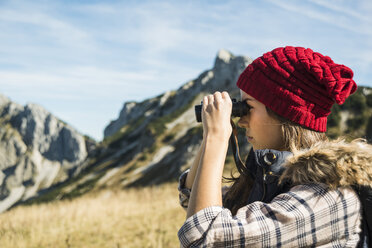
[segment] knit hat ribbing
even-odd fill
[[[343,65],[335,64],[330,57],[314,52],[310,49],[306,49],[302,47],[292,47],[288,46],[275,49],[254,60],[243,72],[238,79],[237,86],[242,90],[264,104],[278,114],[296,123],[316,131],[322,132],[326,132],[327,117],[330,113],[331,108],[334,102],[338,104],[343,104],[347,97],[356,91],[357,86],[353,79],[353,73],[351,69]]]

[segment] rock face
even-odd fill
[[[48,188],[57,183],[65,180],[80,166],[87,156],[86,142],[84,137],[72,128],[55,117],[41,106],[34,104],[29,104],[22,106],[9,100],[4,96],[0,95],[0,212],[4,211],[16,203],[22,201],[26,200],[37,195],[40,190]]]

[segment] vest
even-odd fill
[[[273,198],[282,193],[288,192],[291,186],[289,182],[278,186],[278,181],[280,176],[284,170],[283,163],[287,157],[293,153],[285,151],[280,151],[268,149],[262,150],[255,150],[255,152],[252,148],[247,158],[246,165],[247,169],[254,181],[251,192],[247,200],[247,204],[257,201],[261,201],[267,203],[271,202]]]

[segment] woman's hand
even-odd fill
[[[232,132],[232,128],[230,122],[232,107],[232,102],[230,97],[227,92],[216,92],[212,95],[206,96],[203,98],[202,119],[204,134],[204,138],[208,137],[212,137],[224,140],[228,140]]]

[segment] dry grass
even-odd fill
[[[112,191],[106,190],[99,193],[91,194],[69,201],[63,201],[31,206],[20,206],[0,215],[0,248],[10,248],[73,247],[103,247],[117,248],[138,247],[179,247],[177,232],[185,218],[185,212],[178,204],[177,184],[173,183],[155,187],[150,187],[139,189],[131,189],[119,191]]]

